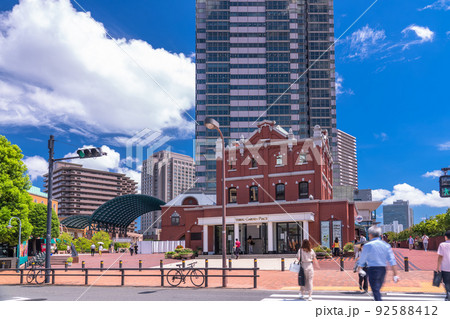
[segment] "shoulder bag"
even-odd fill
[[[439,287],[441,282],[442,282],[442,273],[439,271],[434,271],[433,281],[432,285],[438,287]]]
[[[305,275],[304,270],[302,266],[302,258],[303,252],[301,249],[300,254],[300,264],[299,262],[300,267],[298,275],[298,282],[299,286],[305,286]]]

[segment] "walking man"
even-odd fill
[[[422,238],[423,246],[425,251],[427,251],[428,247],[429,238],[425,233]]]
[[[445,301],[450,301],[450,230],[446,230],[445,237],[446,241],[440,244],[438,250],[438,260],[437,271],[441,271],[444,285],[446,290],[446,296]]]
[[[389,244],[381,240],[381,228],[373,226],[368,229],[370,242],[365,243],[359,260],[358,261],[358,271],[359,273],[366,264],[367,266],[367,273],[370,286],[372,290],[375,301],[381,301],[381,293],[380,291],[384,282],[386,274],[386,263],[388,262],[392,266],[394,283],[398,281],[396,261],[392,249]]]
[[[91,256],[94,256],[95,255],[95,251],[96,247],[95,244],[92,244],[90,248],[91,248]]]

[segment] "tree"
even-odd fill
[[[59,239],[57,245],[57,249],[62,251],[67,250],[67,246],[69,246],[71,245],[73,241],[73,237],[68,233],[63,232],[63,233],[60,234]]]
[[[111,242],[110,235],[106,232],[102,231],[98,231],[100,232],[95,233],[92,238],[92,242],[96,245],[97,249],[99,246],[98,242],[103,242],[103,247],[109,247],[109,246]]]
[[[39,238],[46,238],[47,228],[47,206],[43,204],[39,203],[31,203],[30,210],[28,218],[33,227],[31,234],[32,238],[32,248],[35,255],[36,252],[36,240]],[[60,226],[58,218],[56,212],[52,209],[52,217],[51,238],[58,238],[60,234],[59,228]]]
[[[29,207],[31,203],[32,199],[27,191],[30,187],[29,177],[26,173],[27,169],[22,160],[23,156],[20,148],[16,145],[12,145],[4,136],[0,136],[0,243],[6,243],[12,246],[18,245],[19,227],[17,219],[13,219],[11,223],[13,227],[10,229],[7,228],[10,218],[14,216],[20,218],[22,227],[21,234],[22,241],[28,240],[31,234],[33,227],[28,219]]]
[[[92,241],[88,239],[83,237],[80,237],[74,240],[75,249],[76,248],[78,252],[86,252],[90,250],[90,246],[92,245]]]

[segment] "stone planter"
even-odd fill
[[[192,257],[193,255],[193,253],[190,253],[186,254],[180,254],[180,257],[183,258],[188,259]]]

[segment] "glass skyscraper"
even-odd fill
[[[196,0],[196,149],[196,172],[199,188],[210,190],[215,189],[215,142],[218,136],[216,131],[207,129],[204,125],[204,118],[213,117],[219,122],[227,144],[232,140],[247,137],[257,128],[255,123],[266,119],[275,121],[286,130],[292,129],[295,136],[299,138],[311,137],[315,124],[329,130],[333,151],[336,144],[336,118],[333,1],[329,0]]]

